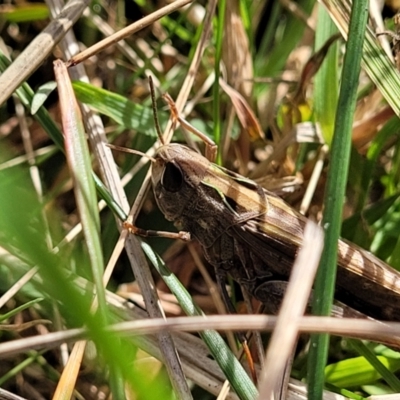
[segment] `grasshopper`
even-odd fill
[[[232,310],[223,280],[229,275],[249,294],[264,304],[271,300],[270,291],[272,282],[288,280],[293,262],[302,243],[307,218],[292,208],[281,198],[248,179],[213,163],[211,150],[207,158],[182,144],[163,144],[157,151],[152,162],[151,180],[156,201],[166,219],[172,221],[178,229],[187,232],[200,243],[207,261],[214,266],[218,283],[226,305]],[[400,273],[370,253],[344,240],[338,240],[338,266],[335,295],[335,299],[358,312],[375,319],[400,321]],[[187,128],[189,124],[176,113],[172,99],[166,96],[174,118]],[[133,227],[135,233],[146,235],[151,232]],[[187,238],[181,231],[176,237]]]

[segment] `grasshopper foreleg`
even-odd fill
[[[139,236],[146,237],[161,237],[173,239],[180,239],[186,241],[191,241],[190,233],[185,231],[175,232],[171,232],[152,230],[147,230],[139,228],[134,225],[130,223],[125,221],[123,224],[126,229],[131,233]]]

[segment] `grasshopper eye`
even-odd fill
[[[161,184],[165,190],[174,193],[178,191],[182,187],[183,181],[183,175],[180,168],[174,164],[169,162],[170,163],[166,163],[164,171],[161,180]]]

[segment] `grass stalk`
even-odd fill
[[[323,227],[325,231],[325,244],[321,259],[320,266],[316,279],[313,301],[313,314],[318,315],[329,315],[332,307],[337,266],[337,245],[341,228],[341,222],[350,156],[352,127],[356,101],[359,76],[360,72],[364,37],[368,15],[367,3],[363,0],[354,0],[351,12],[348,41],[346,46],[338,104],[336,116],[329,171],[325,199],[325,210],[323,220]],[[308,364],[308,387],[310,400],[321,400],[323,395],[324,371],[328,352],[329,334],[312,335]]]

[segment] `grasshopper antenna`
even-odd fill
[[[179,122],[181,126],[191,132],[199,138],[205,143],[206,147],[206,158],[212,162],[214,162],[216,158],[217,151],[217,147],[215,143],[203,133],[196,128],[179,115],[177,108],[175,103],[169,94],[166,93],[161,97],[165,100],[169,107],[174,123]]]
[[[152,102],[152,107],[155,124],[156,129],[158,137],[162,145],[165,145],[165,143],[160,127],[157,109],[156,102],[155,87],[151,76],[149,75],[148,77],[150,89],[151,98]]]
[[[106,146],[114,150],[132,154],[139,155],[143,157],[148,158],[151,162],[155,163],[156,161],[156,159],[154,157],[150,156],[147,154],[138,150],[128,148],[115,145],[108,143],[107,142]]]

